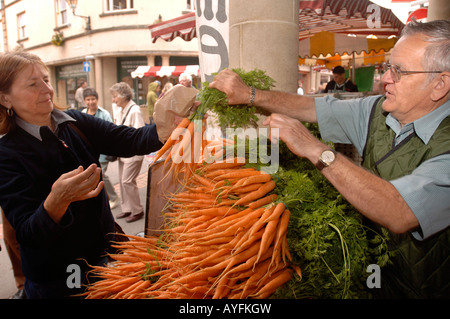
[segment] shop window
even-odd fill
[[[74,64],[57,66],[55,70],[57,85],[57,98],[59,106],[65,106],[78,109],[79,107],[75,99],[75,94],[76,90],[79,86],[82,80],[88,81],[88,75],[84,72],[82,63],[76,63]]]
[[[112,12],[110,11],[125,10],[130,10],[134,8],[134,1],[132,0],[105,0],[106,2],[106,11]]]

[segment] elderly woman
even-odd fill
[[[115,217],[118,218],[126,218],[126,222],[133,222],[143,217],[144,213],[142,204],[139,196],[139,192],[136,180],[140,172],[144,156],[134,156],[132,157],[122,157],[118,159],[118,163],[119,179],[121,195],[121,208],[122,212]],[[114,122],[118,125],[125,125],[130,127],[139,128],[144,127],[145,123],[139,106],[132,100],[133,93],[131,88],[126,82],[121,82],[113,85],[110,89],[112,97],[112,101],[117,107],[114,116]]]
[[[105,253],[110,247],[110,242],[114,237],[114,221],[101,178],[99,154],[105,154],[126,157],[147,154],[161,147],[155,126],[144,126],[139,129],[114,124],[74,110],[63,112],[53,105],[54,91],[50,83],[48,70],[40,58],[27,52],[18,51],[0,55],[0,134],[5,134],[0,140],[0,205],[15,231],[17,240],[20,244],[22,268],[26,279],[25,288],[28,298],[58,298],[70,296],[82,292],[89,265],[104,264]]]

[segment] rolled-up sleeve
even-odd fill
[[[424,162],[410,174],[390,181],[400,194],[412,211],[418,220],[420,227],[410,233],[418,240],[423,240],[450,226],[450,154],[446,154],[435,157]],[[338,143],[350,143],[354,145],[360,154],[362,154],[367,138],[369,120],[372,107],[379,96],[374,96],[360,99],[348,100],[339,100],[330,96],[315,99],[315,104],[320,133],[323,140]]]
[[[315,99],[315,105],[319,128],[323,141],[330,141],[336,143],[353,144],[361,155],[366,141],[368,123],[372,106],[379,96],[371,96],[366,98],[362,98],[346,100],[340,100],[331,96],[320,97]]]
[[[424,162],[410,174],[391,181],[391,182],[411,209],[418,220],[420,228],[411,233],[418,240],[423,240],[442,230],[450,226],[450,154],[438,156]]]

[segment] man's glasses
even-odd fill
[[[383,72],[384,73],[388,71],[388,70],[391,71],[391,75],[394,82],[396,83],[400,81],[402,75],[406,75],[420,73],[442,73],[442,71],[409,71],[401,70],[399,66],[390,64],[391,63],[383,63],[381,64]]]

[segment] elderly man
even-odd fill
[[[255,90],[247,87],[236,74],[228,70],[220,72],[210,86],[226,92],[230,104],[244,104],[250,101],[271,113],[264,123],[279,129],[279,136],[297,156],[310,160],[349,202],[370,221],[389,230],[391,249],[397,250],[392,265],[381,270],[381,288],[374,291],[374,295],[385,298],[441,298],[450,296],[450,261],[449,257],[450,237],[450,57],[450,21],[439,20],[426,23],[410,22],[392,51],[390,62],[384,66],[386,71],[382,78],[386,92],[385,96],[377,96],[353,100],[338,100],[329,96],[315,99],[283,92]],[[362,167],[358,166],[317,139],[299,121],[318,122],[322,138],[329,141],[354,144],[363,157]]]
[[[179,84],[180,84],[186,87],[192,87],[192,76],[188,73],[182,73],[179,77]]]

